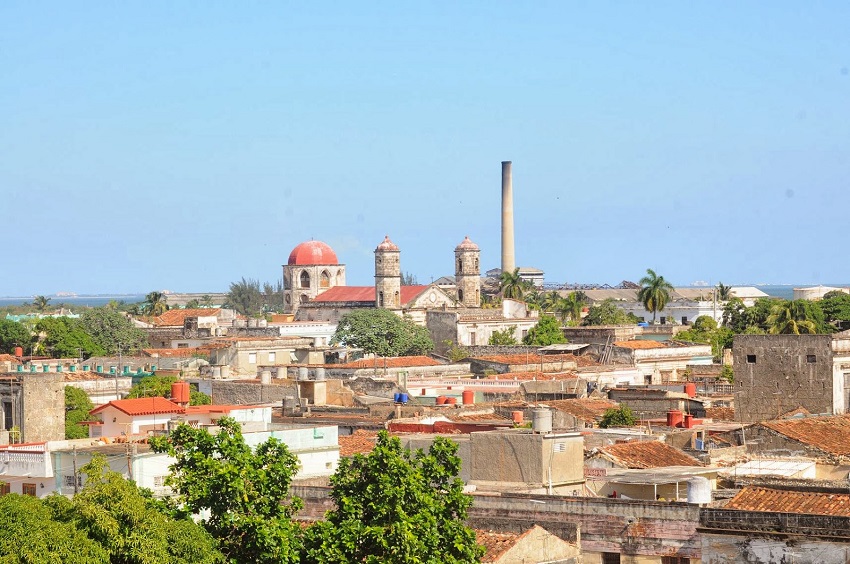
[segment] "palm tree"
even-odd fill
[[[659,276],[651,269],[647,269],[647,275],[640,279],[639,283],[641,286],[637,296],[639,301],[643,304],[647,311],[652,312],[654,325],[657,312],[662,311],[670,300],[670,292],[674,288],[663,276]]]
[[[44,312],[46,309],[51,298],[47,298],[42,295],[38,295],[34,297],[33,302],[33,306],[40,312]]]
[[[771,307],[771,313],[767,319],[770,334],[813,334],[817,333],[817,328],[815,323],[810,319],[804,303],[799,300],[793,301],[784,301]]]
[[[732,296],[732,287],[724,285],[722,282],[719,282],[716,288],[716,297],[718,301],[728,301]]]
[[[206,308],[212,308],[213,304],[213,300],[211,296],[209,295],[203,295],[201,298],[200,303],[201,307]]]
[[[499,277],[500,287],[500,292],[504,298],[521,300],[529,289],[530,284],[522,279],[519,274],[519,269],[517,268],[512,272],[502,272]]]
[[[565,325],[568,319],[573,322],[580,321],[582,311],[587,299],[584,293],[579,291],[573,291],[565,297],[559,299],[555,306],[555,310],[561,320]]]
[[[170,308],[169,307],[166,302],[166,297],[163,293],[154,291],[147,294],[142,309],[147,314],[155,317],[161,315]]]
[[[562,298],[562,297],[558,291],[553,290],[543,295],[541,305],[545,311],[554,311],[558,303]]]

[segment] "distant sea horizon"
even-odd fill
[[[52,304],[63,304],[84,307],[101,307],[112,301],[123,301],[129,304],[144,301],[146,293],[133,293],[131,294],[96,294],[46,295],[50,300]],[[755,287],[772,297],[789,300],[793,298],[793,288],[818,286],[814,284],[731,284],[731,286],[750,286]],[[13,297],[0,297],[0,307],[25,305],[32,302],[33,297]],[[850,284],[820,284],[824,286],[847,288]],[[692,285],[688,286],[682,285],[680,287],[708,288],[710,286]]]

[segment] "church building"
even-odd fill
[[[303,242],[293,250],[284,269],[284,289],[287,312],[294,313],[297,321],[326,321],[334,323],[347,313],[355,309],[384,308],[409,316],[417,323],[425,325],[427,311],[480,307],[480,248],[467,237],[455,249],[456,292],[434,285],[401,285],[400,248],[387,237],[375,248],[375,286],[345,286],[345,266],[339,264],[337,256],[327,244],[317,241]]]

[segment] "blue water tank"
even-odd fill
[[[407,393],[403,393],[399,394],[400,398],[399,399],[400,403],[404,404],[408,403],[409,399],[409,397]]]
[[[395,403],[400,403],[401,393],[395,392],[397,393],[394,393],[393,399]]]
[[[648,327],[650,323],[643,321],[640,322],[639,321],[637,325],[640,327]]]

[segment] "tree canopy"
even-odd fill
[[[637,296],[639,301],[643,304],[647,311],[653,314],[653,323],[655,323],[657,312],[663,311],[666,305],[670,300],[669,292],[673,290],[673,286],[661,276],[657,275],[652,269],[647,269],[647,274],[638,282],[641,286]]]
[[[147,335],[140,329],[136,328],[133,324],[122,312],[109,308],[102,307],[85,310],[79,319],[83,329],[91,338],[94,344],[108,354],[117,354],[120,345],[122,352],[138,350],[147,346]]]
[[[511,299],[522,300],[524,297],[532,288],[531,284],[520,277],[519,270],[517,267],[513,272],[502,272],[499,277],[499,286],[502,297]]]
[[[145,314],[154,317],[159,316],[169,309],[167,302],[167,297],[162,292],[154,291],[147,294],[143,303],[141,309]]]
[[[231,282],[224,306],[235,310],[239,313],[251,317],[261,314],[263,310],[263,294],[260,287],[260,282],[255,279],[247,279],[243,276],[240,281]]]
[[[81,321],[77,319],[66,317],[44,317],[35,322],[35,328],[37,344],[37,349],[40,354],[48,354],[55,358],[66,358],[77,357],[81,352],[84,357],[105,354],[105,349],[95,343],[91,336],[86,332]]]
[[[544,314],[539,319],[538,323],[528,331],[528,333],[523,340],[524,344],[528,345],[547,346],[553,344],[566,343],[567,341],[561,328],[561,323],[553,316]]]
[[[457,444],[443,437],[437,437],[427,453],[421,450],[412,453],[403,447],[399,439],[380,431],[374,450],[368,455],[359,455],[341,460],[339,468],[331,479],[331,496],[337,507],[327,513],[324,521],[315,522],[305,533],[305,561],[318,564],[376,563],[442,564],[478,563],[484,551],[476,542],[475,533],[464,524],[472,499],[463,493],[463,483],[458,477],[461,459],[457,456]]]
[[[219,420],[219,432],[212,434],[205,429],[198,429],[182,424],[167,437],[156,437],[150,440],[153,451],[167,453],[176,459],[167,482],[177,493],[176,501],[179,514],[188,515],[208,512],[209,517],[202,521],[203,526],[215,538],[229,562],[259,564],[282,564],[299,562],[300,546],[300,527],[291,519],[301,506],[300,499],[290,497],[289,488],[298,465],[297,457],[278,439],[271,438],[253,449],[245,442],[239,424],[233,418],[225,417]]]
[[[406,356],[426,354],[434,350],[434,344],[426,328],[418,325],[408,318],[403,318],[389,310],[378,308],[355,310],[342,317],[330,342],[360,349],[367,353],[382,356]]]
[[[637,421],[632,410],[626,405],[622,405],[617,408],[610,408],[606,410],[601,419],[599,424],[599,428],[626,427],[634,426]]]
[[[164,376],[156,375],[144,376],[138,383],[132,386],[127,395],[128,398],[151,397],[171,397],[171,385],[180,380],[177,376],[168,375]],[[211,403],[209,395],[191,389],[190,396],[190,405],[207,405]]]
[[[12,354],[16,346],[20,346],[26,349],[29,345],[32,339],[31,332],[21,323],[14,321],[0,318],[0,353]]]
[[[519,344],[515,336],[516,332],[516,327],[507,327],[501,330],[496,330],[492,332],[488,341],[488,345],[499,345],[506,346]]]
[[[615,301],[609,298],[601,302],[590,307],[587,314],[582,321],[582,325],[587,326],[618,325],[631,325],[637,323],[637,319],[632,313],[627,313],[616,305]]]
[[[81,425],[78,423],[88,420],[89,412],[95,407],[86,392],[79,388],[74,387],[70,385],[65,385],[65,439],[74,439],[85,438],[89,436],[89,430],[87,426]]]

